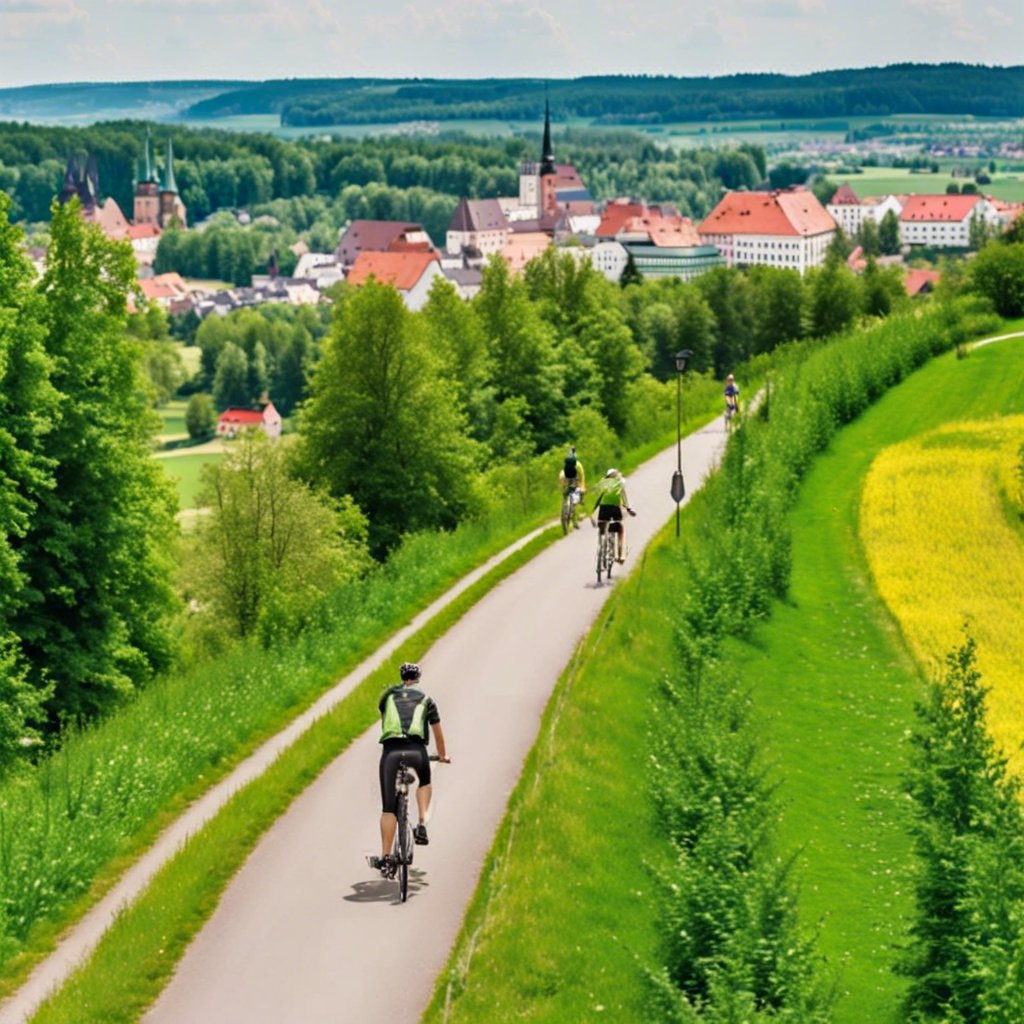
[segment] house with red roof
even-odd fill
[[[246,428],[262,429],[269,438],[276,438],[280,436],[282,428],[282,418],[271,401],[260,410],[232,407],[224,411],[218,419],[216,432],[218,437],[233,438]]]
[[[702,244],[717,247],[728,266],[763,265],[794,269],[801,273],[824,262],[829,246],[836,234],[837,223],[809,189],[798,187],[768,192],[728,192],[697,229]]]
[[[354,220],[349,225],[340,239],[335,255],[345,272],[353,266],[361,253],[370,252],[411,251],[432,253],[436,251],[425,229],[419,223],[381,220]]]
[[[436,278],[444,275],[436,252],[403,251],[395,252],[375,252],[365,251],[360,253],[347,275],[346,282],[358,286],[373,278],[381,283],[392,285],[399,293],[407,307],[412,311],[420,310],[426,302],[431,286]]]
[[[906,293],[911,297],[929,293],[933,291],[941,276],[939,271],[920,268],[913,268],[908,270],[903,282]]]
[[[971,221],[978,217],[993,230],[1001,229],[1002,220],[998,212],[985,197],[977,194],[955,194],[913,195],[908,197],[900,217],[901,241],[905,244],[943,248],[947,247],[966,248],[970,246]]]

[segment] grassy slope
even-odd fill
[[[754,688],[756,704],[768,722],[768,749],[781,782],[783,846],[802,848],[803,914],[809,926],[822,921],[821,949],[842,972],[836,1021],[895,1023],[900,984],[889,968],[908,904],[904,873],[908,850],[896,791],[903,753],[900,746],[921,681],[884,609],[867,583],[855,532],[860,480],[877,449],[946,420],[1024,408],[1024,341],[978,350],[962,362],[947,356],[926,367],[844,433],[811,474],[794,515],[795,542],[792,598],[748,645],[732,644],[728,650]],[[654,837],[644,798],[646,711],[655,678],[672,657],[670,607],[684,579],[677,546],[667,530],[648,554],[644,568],[624,585],[607,608],[605,627],[587,642],[581,665],[564,680],[516,793],[455,952],[424,1020],[437,1022],[526,1020],[558,1022],[588,1018],[600,1007],[607,1020],[643,1020],[641,966],[652,959],[657,941],[643,859]],[[699,531],[700,499],[685,511],[685,531]]]
[[[913,702],[919,694],[919,677],[884,606],[872,589],[857,535],[857,510],[864,476],[878,450],[947,421],[1018,411],[1024,407],[1024,339],[977,349],[964,361],[947,354],[916,374],[839,436],[831,451],[809,473],[793,516],[794,562],[790,604],[779,608],[752,645],[733,644],[732,654],[746,663],[758,706],[769,721],[767,733],[783,786],[780,793],[787,806],[782,835],[787,847],[802,847],[802,912],[807,923],[822,922],[821,949],[843,971],[836,1021],[898,1021],[892,1009],[901,984],[888,971],[909,905],[906,877],[908,850],[898,786],[904,760],[904,733],[913,721]]]

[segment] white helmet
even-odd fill
[[[606,471],[605,478],[615,477],[619,476],[619,471],[614,468],[610,468]]]

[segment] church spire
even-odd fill
[[[164,179],[161,190],[162,192],[177,193],[177,189],[173,167],[173,152],[171,139],[168,137],[167,144],[166,161],[164,171]]]
[[[542,175],[554,174],[556,170],[554,160],[553,150],[551,140],[549,103],[546,96],[545,101],[545,116],[540,173]]]
[[[153,165],[150,130],[147,126],[144,153],[144,167],[143,171],[144,175],[142,180],[146,182],[151,182],[155,180],[155,176],[153,170]]]

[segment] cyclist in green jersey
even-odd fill
[[[625,541],[625,527],[621,510],[626,509],[630,516],[635,516],[635,511],[630,507],[625,487],[625,481],[618,469],[610,468],[595,489],[595,499],[590,518],[593,524],[593,510],[598,513],[598,523],[609,523],[604,529],[611,529],[616,536],[616,561],[620,563],[624,562]],[[618,523],[617,529],[612,528],[611,523]]]
[[[396,809],[396,779],[399,762],[403,760],[418,776],[416,797],[419,822],[413,832],[416,844],[425,845],[429,842],[426,821],[432,791],[430,762],[427,749],[432,726],[439,762],[450,763],[437,706],[419,687],[420,666],[405,662],[400,669],[400,684],[388,688],[382,695],[379,702],[382,726],[380,741],[382,747],[379,769],[382,810],[380,825],[382,855],[372,866],[379,867],[384,877],[389,877],[389,860],[397,828]]]

